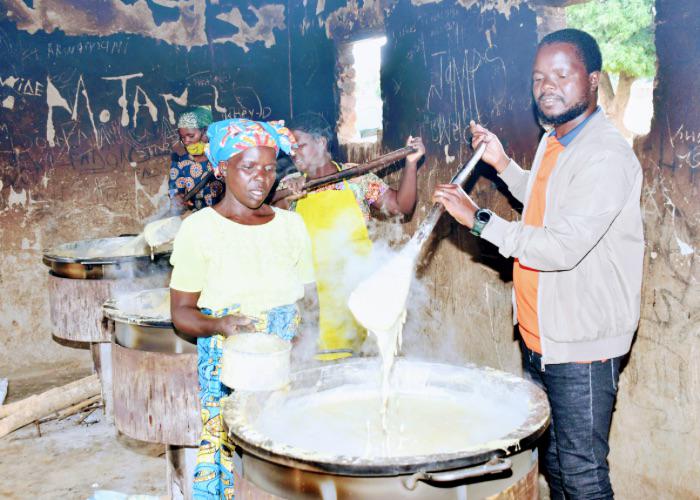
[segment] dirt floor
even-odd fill
[[[149,495],[166,499],[166,467],[164,446],[136,441],[118,433],[99,408],[80,424],[79,420],[86,415],[75,415],[63,421],[54,420],[40,425],[40,433],[33,423],[0,440],[0,499],[50,499],[89,500],[96,491],[108,490],[131,495]],[[89,375],[91,370],[85,367],[67,366],[34,373],[30,376],[10,379],[6,404]],[[540,475],[540,500],[549,500],[548,489],[544,478]]]
[[[100,408],[79,424],[82,415],[75,415],[63,421],[51,421],[41,425],[39,435],[36,426],[30,425],[16,431],[0,440],[0,499],[66,499],[87,500],[98,490],[109,490],[132,494],[142,494],[162,496],[166,493],[164,446],[145,443],[116,434],[116,429],[108,421]],[[30,377],[10,378],[7,403],[89,375],[84,369],[73,369],[52,370],[50,377],[45,373],[36,373]]]

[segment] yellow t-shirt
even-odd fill
[[[264,225],[243,225],[227,219],[210,207],[205,207],[184,220],[175,240],[170,262],[174,267],[171,278],[170,287],[176,290],[195,293],[200,292],[198,307],[218,310],[239,304],[243,314],[256,315],[272,308],[293,303],[304,297],[304,285],[314,282],[314,278],[310,239],[302,219],[298,214],[275,208],[275,217]]]

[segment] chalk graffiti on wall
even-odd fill
[[[674,152],[675,157],[681,166],[687,166],[693,169],[700,167],[700,129],[695,130],[686,128],[685,124],[681,124],[674,132],[669,134],[669,139],[670,145]]]
[[[431,81],[425,103],[431,140],[442,145],[469,142],[469,121],[473,119],[478,122],[487,124],[490,116],[500,113],[506,100],[506,88],[505,84],[507,77],[506,67],[502,58],[492,54],[488,48],[482,55],[477,49],[465,49],[457,56],[451,55],[446,50],[431,54],[433,71],[431,71]],[[487,89],[478,89],[476,77],[480,71],[489,75],[481,75],[491,81],[502,83],[498,86],[491,86]],[[479,102],[490,104],[487,115],[482,116],[479,109]],[[477,91],[484,92],[483,98],[478,95]]]
[[[528,146],[526,140],[537,134],[537,125],[532,115],[528,86],[531,68],[527,55],[536,46],[536,36],[522,38],[522,29],[512,27],[499,12],[492,10],[483,11],[474,4],[441,5],[437,2],[419,2],[419,9],[400,2],[387,16],[387,61],[382,90],[386,100],[385,111],[389,123],[385,124],[385,140],[396,141],[401,133],[413,133],[417,123],[432,155],[440,155],[446,163],[463,162],[469,153],[469,124],[472,119],[499,133],[505,123],[519,122],[518,133],[509,135],[518,147]],[[536,22],[531,12],[526,9],[518,12],[520,26]],[[522,40],[519,44],[512,44],[515,39]]]
[[[169,155],[172,143],[177,139],[175,128],[177,115],[190,105],[210,105],[217,118],[246,118],[265,121],[272,113],[272,106],[264,101],[256,89],[250,86],[240,86],[225,75],[214,76],[207,72],[198,72],[181,82],[169,83],[163,80],[161,88],[154,88],[154,82],[145,83],[143,72],[106,76],[73,73],[48,75],[43,82],[27,77],[0,74],[0,102],[4,108],[0,125],[0,154],[8,160],[0,171],[6,182],[14,183],[29,171],[39,173],[47,168],[65,165],[85,173],[98,173],[143,162],[153,158]],[[23,107],[28,105],[32,108],[31,122],[37,133],[28,134],[16,126],[24,117]]]

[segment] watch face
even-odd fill
[[[489,222],[491,214],[489,212],[480,210],[476,213],[477,220],[481,222],[485,223]]]

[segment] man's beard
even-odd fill
[[[564,124],[578,117],[588,109],[589,102],[585,101],[582,101],[574,105],[559,115],[548,115],[544,113],[540,107],[538,102],[536,100],[536,109],[539,120],[543,125],[556,126]]]

